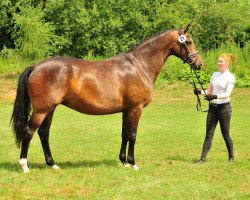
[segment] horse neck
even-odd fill
[[[150,39],[135,47],[132,51],[132,52],[134,56],[139,62],[149,76],[150,80],[151,79],[152,83],[154,83],[161,70],[165,63],[167,59],[171,54],[172,37],[171,34],[172,31],[168,31],[161,34],[151,38]]]

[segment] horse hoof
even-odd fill
[[[19,164],[20,164],[22,168],[24,173],[28,173],[30,171],[27,165],[27,159],[23,158],[19,160]]]
[[[29,173],[30,171],[28,167],[24,167],[23,169],[23,173]]]
[[[51,167],[55,170],[60,170],[60,167],[56,165],[54,165]]]
[[[136,164],[132,166],[134,170],[139,170],[139,168]]]
[[[139,170],[139,167],[135,164],[136,165],[132,165],[128,163],[124,163],[124,167],[126,168],[131,167],[135,170]]]
[[[127,168],[131,166],[129,163],[125,163],[123,164],[125,169],[126,168]]]

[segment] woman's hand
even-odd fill
[[[213,101],[211,100],[217,99],[217,95],[213,95],[209,94],[207,95],[206,96],[205,94],[204,99],[208,101]]]
[[[196,95],[201,94],[201,90],[197,89],[194,89],[194,94]]]

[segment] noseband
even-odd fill
[[[186,37],[183,33],[182,35],[182,31],[179,29],[178,28],[178,32],[179,38],[178,39],[180,46],[180,58],[181,56],[183,48],[186,52],[186,57],[183,62],[186,63],[190,64],[193,69],[194,69],[194,63],[197,61],[192,59],[198,54],[200,53],[197,51],[196,51],[192,53],[190,53],[185,43],[186,41]]]

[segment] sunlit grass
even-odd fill
[[[167,85],[160,89],[156,89],[154,99],[148,107],[144,109],[139,125],[135,153],[135,158],[140,168],[137,172],[129,168],[123,168],[118,159],[121,140],[121,114],[102,116],[89,116],[78,113],[63,106],[59,106],[56,110],[51,129],[50,144],[56,163],[61,167],[60,171],[56,172],[45,165],[43,153],[37,133],[35,134],[30,146],[28,161],[31,172],[23,175],[18,162],[20,150],[15,147],[13,134],[9,125],[10,116],[12,111],[13,100],[2,100],[0,106],[0,158],[0,199],[246,199],[250,198],[249,184],[250,166],[249,168],[250,110],[249,89],[235,89],[232,98],[233,114],[231,128],[231,134],[234,142],[236,163],[227,164],[227,150],[218,126],[216,131],[211,150],[206,164],[196,166],[193,162],[199,158],[205,133],[205,126],[206,114],[197,112],[195,106],[196,97],[192,93],[192,87],[181,84]],[[205,110],[207,102],[202,102]]]

